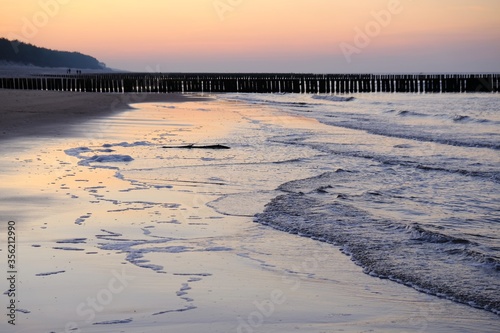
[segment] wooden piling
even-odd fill
[[[386,93],[464,93],[487,92],[496,93],[500,92],[500,74],[436,74],[430,75],[418,74],[330,74],[326,75],[312,74],[230,74],[184,73],[166,74],[138,73],[112,73],[114,74],[80,75],[76,76],[68,75],[40,75],[32,77],[14,78],[0,78],[0,89],[11,89],[50,90],[60,91],[114,93],[179,93],[202,92],[225,93],[298,93],[321,94]]]

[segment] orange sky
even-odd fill
[[[500,0],[255,0],[21,0],[0,0],[0,36],[54,49],[82,52],[94,56],[114,68],[141,71],[157,70],[166,71],[333,72],[372,72],[395,71],[402,72],[441,71],[500,71]],[[381,21],[375,18],[374,13],[383,13]]]

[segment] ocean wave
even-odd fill
[[[421,226],[416,223],[406,226],[406,230],[410,235],[410,239],[412,240],[433,243],[442,243],[463,244],[470,244],[471,242],[465,239],[451,236],[440,233],[427,230]]]
[[[321,100],[335,102],[347,102],[355,100],[355,97],[346,97],[331,95],[311,95],[311,98],[317,100]]]
[[[363,267],[367,274],[390,279],[422,291],[481,308],[500,314],[500,297],[496,291],[500,286],[500,261],[493,255],[481,252],[482,245],[464,235],[450,234],[448,229],[432,230],[419,223],[372,215],[372,211],[362,208],[368,204],[372,206],[374,202],[384,202],[385,193],[380,191],[366,191],[376,196],[378,201],[355,201],[355,197],[338,192],[338,182],[342,177],[346,177],[346,182],[354,181],[360,174],[339,170],[315,177],[286,183],[278,188],[285,193],[276,197],[266,206],[264,212],[255,216],[256,222],[284,231],[341,246],[344,252],[349,254],[356,263]],[[393,205],[399,206],[397,198],[392,197]]]
[[[468,116],[458,115],[456,115],[452,117],[452,120],[455,122],[462,122],[469,121],[471,118]]]
[[[471,116],[463,115],[454,115],[448,118],[454,122],[455,123],[467,123],[484,124],[499,125],[500,123],[500,122],[482,118],[476,118]]]
[[[340,148],[334,145],[329,145],[296,141],[288,142],[285,137],[276,139],[276,142],[285,142],[294,145],[299,144],[308,146],[314,149],[330,155],[335,155],[347,157],[352,157],[375,161],[384,165],[391,166],[399,166],[418,169],[430,172],[435,172],[460,175],[462,176],[478,178],[496,183],[500,183],[500,173],[495,166],[479,163],[463,164],[465,163],[454,163],[451,160],[449,164],[442,163],[446,160],[442,158],[437,163],[431,159],[424,161],[418,158],[414,158],[411,156],[406,156],[402,158],[396,155],[381,154],[377,151],[357,150],[346,150],[341,147]],[[392,147],[403,150],[416,148],[419,146],[408,144],[399,144]]]
[[[415,111],[407,110],[402,110],[390,109],[381,113],[388,114],[398,116],[403,118],[410,117],[422,118],[427,117],[427,118],[431,117],[435,119],[452,121],[454,123],[466,123],[487,124],[498,125],[500,122],[498,122],[483,118],[479,118],[469,115],[454,114],[452,115],[441,113],[424,113]]]
[[[429,171],[440,171],[450,173],[454,173],[466,176],[483,178],[495,182],[500,182],[500,172],[494,171],[476,171],[461,169],[446,168],[440,167],[435,167],[427,165],[422,165],[420,164],[415,166],[418,169]]]
[[[399,112],[398,110],[396,114],[399,116],[405,117],[407,116],[424,117],[428,116],[428,115],[421,113],[413,111],[405,110],[400,110]]]
[[[452,133],[440,135],[431,129],[424,129],[420,131],[416,131],[414,127],[409,125],[388,126],[388,123],[379,123],[373,119],[356,116],[351,120],[340,119],[340,121],[336,121],[337,115],[326,115],[325,117],[318,120],[327,125],[351,129],[358,130],[364,130],[371,134],[414,140],[425,142],[430,142],[453,146],[462,147],[487,148],[495,150],[500,150],[500,143],[492,138],[487,141],[470,138],[465,138],[455,137]]]

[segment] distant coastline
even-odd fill
[[[31,65],[41,67],[57,68],[60,67],[97,70],[105,69],[107,66],[94,57],[78,52],[74,52],[54,50],[22,42],[18,40],[11,40],[4,38],[0,38],[0,62],[12,63],[22,65]]]

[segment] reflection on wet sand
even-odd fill
[[[267,228],[253,222],[252,218],[276,194],[275,189],[286,181],[317,175],[318,167],[306,161],[324,153],[300,145],[290,148],[268,138],[290,136],[290,128],[302,135],[321,129],[323,125],[305,118],[284,115],[268,109],[221,101],[198,101],[179,104],[157,103],[134,105],[138,109],[115,114],[105,119],[92,120],[71,129],[72,136],[64,139],[50,138],[35,141],[18,138],[15,142],[20,149],[5,150],[1,159],[2,215],[19,223],[21,261],[19,319],[25,329],[60,332],[75,330],[94,332],[117,330],[128,332],[199,331],[250,331],[265,330],[314,332],[330,327],[352,332],[376,327],[388,331],[399,331],[404,327],[417,331],[423,328],[409,321],[430,306],[435,310],[425,320],[438,322],[451,312],[454,321],[439,322],[439,328],[466,322],[473,310],[425,295],[387,281],[370,278],[332,246]],[[163,149],[164,146],[226,145],[232,149]],[[475,314],[479,320],[489,320],[489,315]],[[335,169],[336,165],[321,167]]]

